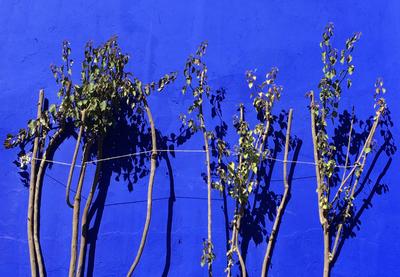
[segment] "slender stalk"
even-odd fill
[[[267,275],[269,267],[271,260],[272,254],[282,219],[288,201],[290,197],[290,192],[291,188],[288,181],[287,170],[287,162],[290,143],[290,139],[291,127],[292,121],[293,109],[289,109],[288,120],[287,126],[284,157],[283,170],[284,189],[284,193],[280,204],[278,208],[277,213],[269,239],[266,252],[264,258],[262,269],[262,277],[264,277]]]
[[[81,124],[78,135],[75,147],[71,164],[68,177],[66,188],[66,201],[68,206],[72,208],[73,208],[73,206],[70,201],[70,194],[71,184],[75,167],[80,144],[83,131],[84,131],[84,124],[86,113],[86,111],[82,111],[81,118]]]
[[[238,236],[240,228],[240,224],[242,216],[244,210],[243,206],[241,206],[237,217],[236,222],[234,222],[233,227],[231,241],[231,246],[229,252],[233,253],[234,251],[237,254],[241,268],[241,272],[243,277],[246,277],[247,273],[244,261],[241,254],[240,249],[239,251]],[[227,271],[227,276],[230,277],[231,275],[231,268],[232,267],[228,266]]]
[[[240,213],[239,211],[239,216],[237,222],[237,229],[235,235],[235,250],[238,256],[239,261],[241,268],[242,277],[246,277],[247,276],[247,272],[246,268],[245,263],[241,254],[241,252],[239,248],[238,238],[240,227],[241,219],[243,215],[244,211],[244,206],[241,206]]]
[[[146,111],[150,126],[151,131],[152,147],[151,164],[148,185],[147,206],[146,219],[139,248],[133,263],[128,271],[127,276],[132,276],[135,269],[138,264],[142,254],[146,241],[150,224],[152,211],[152,194],[155,174],[157,157],[157,153],[156,132],[155,127],[151,111],[145,99],[143,99],[144,106]]]
[[[330,246],[329,226],[329,225],[328,221],[324,221],[326,222],[323,224],[323,228],[324,248],[324,264],[323,277],[329,277],[330,275],[331,266],[330,261],[331,261]]]
[[[315,163],[315,167],[317,182],[318,209],[320,222],[322,226],[323,230],[324,246],[324,264],[323,277],[330,277],[330,253],[329,248],[330,250],[329,227],[329,223],[323,213],[323,210],[320,204],[322,197],[322,188],[323,184],[322,183],[320,171],[321,171],[320,164],[319,155],[317,145],[318,147],[318,141],[316,131],[316,126],[314,93],[310,91],[311,105],[310,103],[311,123],[314,157]]]
[[[43,182],[43,178],[47,161],[46,160],[47,156],[52,152],[56,142],[65,130],[61,128],[56,131],[56,132],[51,139],[43,155],[41,160],[36,178],[34,197],[33,218],[33,236],[35,248],[36,257],[37,261],[37,265],[39,272],[39,276],[45,276],[45,270],[43,257],[41,249],[40,240],[40,229],[39,231],[40,223],[40,211],[41,195]]]
[[[80,209],[81,195],[85,174],[87,165],[87,161],[89,157],[90,151],[93,142],[87,142],[84,146],[82,163],[82,167],[81,167],[77,189],[74,200],[73,211],[72,229],[71,244],[71,254],[69,270],[69,277],[74,277],[76,268],[77,248],[78,234]]]
[[[207,236],[208,246],[212,245],[212,213],[211,192],[212,188],[211,181],[211,175],[210,158],[209,143],[208,141],[205,123],[203,116],[202,104],[201,103],[199,107],[200,123],[202,131],[204,143],[206,159],[207,177],[207,212],[208,210],[207,219]],[[212,276],[212,262],[208,262],[208,270],[209,276]]]
[[[238,257],[241,269],[242,277],[246,277],[247,273],[244,260],[239,249],[238,237],[240,228],[241,219],[244,213],[244,205],[240,204],[239,200],[236,200],[236,211],[235,209],[236,220],[233,225],[231,244],[231,247],[229,251],[231,253],[236,252],[236,253]],[[239,110],[240,112],[240,121],[243,122],[244,120],[244,107],[242,103]],[[242,163],[243,157],[240,153],[239,158],[238,168],[240,168]],[[231,276],[231,270],[230,266],[228,266],[227,275],[229,277]],[[237,209],[239,209],[238,213]]]
[[[29,190],[29,198],[27,220],[27,230],[28,238],[29,254],[31,270],[31,276],[36,277],[37,275],[37,264],[35,252],[35,247],[33,237],[33,220],[34,208],[33,210],[35,188],[37,157],[39,145],[39,136],[37,133],[34,141],[32,157],[31,162],[31,168]],[[37,105],[37,119],[41,118],[44,95],[44,91],[40,89],[39,95],[39,99]]]
[[[102,161],[98,161],[96,167],[95,173],[91,189],[87,198],[84,210],[83,211],[81,222],[81,231],[80,244],[77,269],[77,277],[83,276],[85,256],[86,252],[87,242],[88,231],[89,227],[88,216],[89,211],[96,188],[99,180],[100,174],[102,167]],[[101,136],[98,142],[97,159],[99,160],[103,158],[103,139]]]
[[[318,143],[316,132],[316,126],[315,124],[316,122],[314,110],[315,109],[314,92],[311,91],[310,94],[311,102],[310,106],[311,120],[311,126],[313,145],[313,150],[315,163],[315,167],[317,182],[318,207],[319,213],[319,217],[321,225],[323,225],[326,220],[323,214],[323,211],[319,204],[322,197],[322,191],[321,189],[322,185],[320,171],[320,164],[318,151],[317,147]]]

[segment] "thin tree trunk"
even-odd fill
[[[273,226],[269,239],[266,252],[264,258],[262,269],[262,277],[264,277],[267,275],[271,261],[272,254],[278,233],[282,218],[284,214],[287,203],[290,197],[290,192],[291,188],[288,181],[287,170],[287,162],[290,143],[290,138],[292,119],[293,110],[291,108],[289,111],[286,135],[285,147],[283,169],[284,193],[281,202],[278,208],[276,217]]]
[[[314,93],[310,91],[311,103],[310,107],[311,106],[310,110],[311,116],[311,126],[313,145],[313,151],[314,155],[315,167],[317,182],[318,205],[319,217],[321,225],[323,225],[325,221],[325,217],[324,217],[322,209],[320,206],[320,201],[322,197],[322,193],[321,188],[322,185],[321,178],[319,160],[319,156],[317,147],[318,143],[316,131],[315,117],[314,108],[315,104],[314,97]]]
[[[84,131],[84,124],[86,113],[85,109],[81,115],[81,124],[78,135],[76,143],[70,168],[66,187],[66,201],[68,206],[72,208],[73,208],[73,206],[70,201],[70,192],[71,184],[75,167],[80,144],[83,131]]]
[[[207,179],[207,236],[208,246],[211,247],[212,243],[212,213],[211,192],[212,188],[211,181],[211,176],[210,157],[209,144],[207,136],[205,122],[203,116],[202,104],[199,108],[200,118],[200,122],[203,135],[204,144],[206,157]],[[208,262],[208,270],[209,276],[212,276],[212,262]]]
[[[211,190],[211,178],[210,159],[210,155],[208,143],[207,135],[205,131],[203,131],[203,136],[206,154],[207,179],[207,200],[208,214],[207,216],[208,220],[207,233],[208,243],[212,245],[212,217]],[[211,261],[208,265],[209,276],[212,276],[212,264]]]
[[[29,188],[29,198],[27,220],[27,230],[28,238],[29,254],[31,270],[31,277],[37,277],[37,264],[35,252],[35,248],[33,236],[33,220],[34,208],[33,210],[36,178],[36,166],[39,161],[36,160],[39,146],[39,134],[36,134],[34,141],[31,163],[30,183]],[[39,94],[39,98],[37,106],[37,118],[38,120],[41,116],[44,97],[44,91],[40,90]]]
[[[88,214],[92,201],[94,194],[96,190],[100,175],[102,166],[102,161],[98,161],[96,165],[96,168],[92,186],[86,201],[85,207],[83,211],[81,222],[81,231],[80,244],[77,269],[77,277],[83,276],[85,256],[86,256],[87,239],[89,226],[88,218]],[[103,139],[101,136],[98,143],[97,155],[97,159],[99,160],[103,158]]]
[[[237,226],[236,234],[235,239],[236,252],[238,256],[239,261],[241,268],[242,277],[246,277],[247,276],[247,272],[246,268],[245,263],[242,256],[239,248],[238,237],[240,228],[241,220],[242,217],[244,212],[244,208],[245,207],[241,206],[238,219]]]
[[[315,162],[315,167],[317,182],[318,207],[319,217],[321,225],[323,230],[324,252],[324,262],[323,277],[330,277],[330,251],[329,228],[329,223],[323,214],[323,210],[320,204],[322,197],[322,186],[321,173],[318,149],[318,141],[316,131],[315,104],[314,97],[314,93],[310,91],[311,105],[310,103],[311,122],[311,126],[313,145],[314,158]]]
[[[46,159],[49,153],[52,152],[56,142],[65,130],[61,127],[54,135],[50,140],[49,144],[46,149],[42,157],[36,178],[35,185],[34,199],[33,216],[33,235],[36,257],[37,261],[37,265],[39,272],[39,276],[45,276],[45,269],[43,257],[40,244],[40,229],[39,231],[40,223],[40,211],[41,195],[43,182],[43,178],[45,170],[47,160]]]
[[[331,261],[330,246],[329,226],[327,221],[324,222],[323,228],[324,248],[324,266],[323,277],[329,277],[330,275],[331,266],[330,261]]]
[[[157,158],[157,153],[156,132],[155,127],[151,111],[145,99],[143,101],[149,122],[151,130],[152,147],[151,164],[148,185],[147,206],[146,219],[139,248],[133,263],[128,271],[127,276],[132,276],[133,272],[138,264],[142,254],[146,241],[150,224],[152,212],[152,194],[155,174]]]
[[[242,277],[246,277],[247,274],[245,264],[243,258],[239,249],[238,241],[238,237],[243,210],[242,206],[240,209],[237,219],[236,223],[233,226],[231,241],[231,246],[229,252],[233,253],[235,251],[238,257],[241,269]],[[227,271],[227,276],[230,277],[231,275],[231,268],[232,267],[228,266]]]
[[[75,275],[76,265],[77,247],[78,237],[79,221],[80,209],[81,195],[85,174],[87,165],[87,161],[89,157],[90,151],[93,142],[87,142],[84,146],[82,163],[77,189],[74,200],[73,211],[72,229],[71,246],[71,254],[69,272],[69,277],[73,277]]]

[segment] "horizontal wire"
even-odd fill
[[[101,159],[93,160],[85,162],[87,164],[92,164],[98,162],[108,161],[111,160],[124,158],[138,155],[151,153],[154,151],[152,150],[146,150],[148,151],[135,152],[133,153],[116,156]],[[173,152],[200,153],[204,153],[205,151],[206,150],[202,150],[194,149],[195,150],[189,149],[174,150],[164,149],[160,149],[155,151],[156,152]],[[41,161],[45,161],[51,163],[63,165],[70,166],[73,164],[71,163],[63,162],[59,161],[44,159],[37,158],[33,158],[34,160]],[[75,164],[75,167],[82,167],[82,164]]]
[[[97,162],[101,162],[106,161],[118,159],[139,155],[152,153],[154,151],[152,150],[146,150],[148,151],[144,151],[127,154],[116,156],[101,159],[84,162],[87,164],[93,164]],[[308,165],[317,165],[317,163],[309,161],[290,160],[286,160],[275,158],[268,156],[267,155],[266,159],[283,163],[305,164]],[[183,149],[179,150],[159,149],[160,150],[155,150],[155,152],[171,152],[194,153],[205,153],[206,151],[205,150],[195,149]],[[72,164],[70,163],[52,160],[47,160],[36,158],[32,159],[40,161],[44,160],[44,161],[62,165],[71,166]],[[348,169],[360,166],[357,164],[354,165],[350,165],[346,166],[342,165],[336,165],[335,168],[344,168]],[[75,165],[75,167],[82,167],[82,164],[78,165]]]
[[[169,197],[162,197],[154,198],[151,200],[155,201],[168,200],[171,198],[178,199],[201,200],[207,200],[207,198],[206,197],[186,196],[177,196],[173,197],[167,196]],[[113,206],[124,205],[142,203],[147,202],[147,199],[143,199],[141,200],[135,200],[131,201],[119,202],[105,203],[104,206]],[[47,173],[44,174],[58,184],[66,188],[66,185],[61,181]],[[299,180],[306,179],[315,178],[315,174],[311,176],[307,176],[297,177],[292,178],[292,180]],[[284,180],[282,179],[271,179],[270,182],[281,182]],[[223,201],[223,198],[211,198],[212,201]],[[88,198],[84,195],[81,195],[82,198],[86,200]],[[76,193],[76,191],[72,189],[70,190],[75,193]]]

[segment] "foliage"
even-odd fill
[[[347,151],[344,161],[344,165],[338,165],[338,160],[343,161],[339,154],[337,143],[329,137],[328,132],[339,119],[338,114],[339,105],[343,89],[343,81],[347,79],[346,85],[348,90],[352,83],[350,77],[356,68],[352,63],[352,54],[355,44],[360,39],[360,33],[356,33],[346,41],[344,49],[340,50],[332,46],[332,39],[334,32],[334,26],[330,22],[325,29],[320,46],[322,50],[323,76],[319,83],[319,101],[315,101],[313,92],[308,93],[311,98],[310,110],[311,114],[315,161],[316,165],[318,202],[320,221],[322,225],[325,239],[324,262],[324,276],[329,276],[331,261],[336,257],[338,243],[342,236],[342,228],[350,219],[354,210],[355,192],[366,163],[366,158],[372,149],[374,136],[382,115],[387,111],[385,100],[381,95],[385,93],[382,80],[378,79],[375,85],[374,103],[375,114],[364,141],[359,146],[359,150],[355,152],[354,165],[349,165],[353,134],[354,110],[349,128]],[[343,168],[343,176],[341,180],[337,177],[340,168]],[[340,183],[336,193],[331,191],[336,183]],[[331,249],[330,237],[335,235],[335,240]],[[335,221],[338,229],[333,229],[331,225]]]

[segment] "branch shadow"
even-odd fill
[[[375,196],[382,195],[389,191],[389,185],[381,182],[391,165],[393,156],[397,150],[391,130],[393,124],[390,111],[387,109],[378,125],[380,138],[373,141],[372,149],[373,158],[364,169],[361,181],[354,194],[355,202],[354,206],[350,210],[350,217],[345,220],[342,234],[339,239],[336,253],[331,262],[331,267],[333,268],[339,257],[346,240],[356,237],[356,232],[361,230],[361,217],[368,209],[372,207],[372,201]],[[340,164],[345,164],[351,121],[353,118],[353,131],[351,134],[351,142],[349,150],[349,165],[352,165],[361,151],[370,129],[373,123],[373,116],[364,121],[359,119],[353,114],[346,110],[339,115],[339,125],[335,128],[334,133],[333,142],[336,147],[335,157]],[[336,236],[336,231],[339,225],[343,220],[347,203],[345,197],[341,196],[332,209],[329,218],[331,224],[330,235],[331,233],[330,241],[332,242]],[[334,174],[329,187],[336,188],[341,184],[342,171],[337,169]],[[377,172],[378,162],[386,157],[381,157],[386,155],[387,159],[382,169],[378,169],[379,174],[375,177],[372,176],[374,172]],[[366,198],[361,196],[366,194]],[[349,182],[352,183],[353,179]]]
[[[90,227],[88,231],[87,238],[88,243],[87,248],[87,265],[86,276],[93,276],[95,263],[96,246],[104,210],[105,206],[128,204],[132,203],[116,203],[106,204],[107,195],[111,181],[112,183],[113,176],[117,182],[122,180],[126,184],[129,192],[134,191],[135,184],[149,174],[150,153],[141,153],[151,149],[151,135],[150,128],[142,112],[143,108],[137,105],[136,112],[128,107],[121,109],[120,120],[107,135],[104,140],[104,157],[112,157],[122,155],[129,153],[140,153],[140,154],[118,159],[111,160],[104,162],[99,180],[97,193],[88,215],[88,223]],[[169,271],[171,262],[173,209],[175,198],[173,171],[170,156],[175,158],[174,147],[184,144],[191,137],[192,133],[186,129],[182,129],[178,135],[172,133],[167,136],[163,136],[160,130],[156,129],[158,149],[167,149],[171,152],[160,152],[157,161],[157,168],[164,159],[166,163],[169,179],[170,195],[168,198],[168,208],[166,238],[166,259],[163,271],[163,276],[167,276]]]

